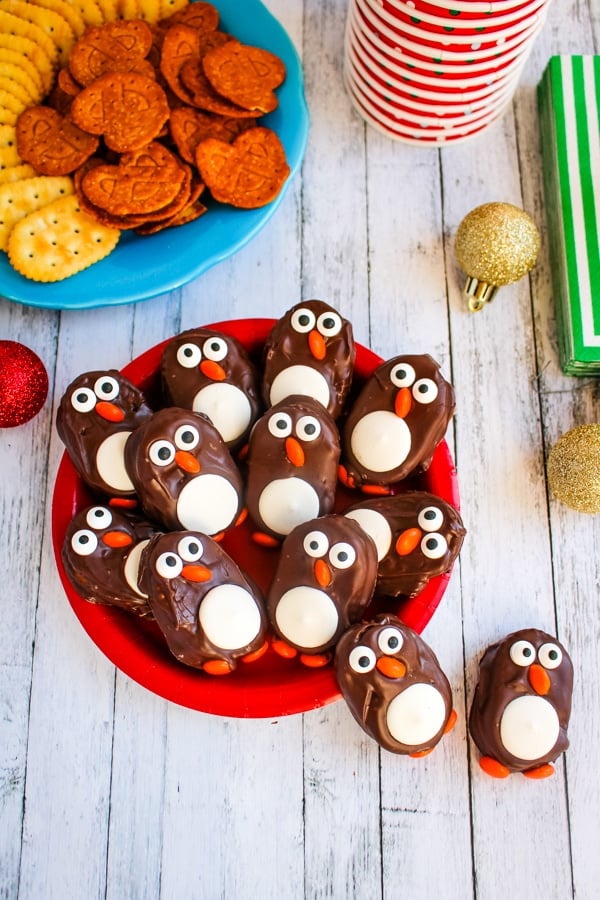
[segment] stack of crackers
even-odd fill
[[[34,281],[55,282],[70,276],[106,257],[117,244],[123,229],[134,229],[140,236],[189,222],[206,213],[205,195],[240,208],[261,207],[276,198],[290,172],[278,135],[257,120],[277,107],[276,90],[286,77],[283,62],[271,52],[242,43],[219,28],[219,13],[211,3],[181,0],[0,0],[0,245],[17,271]]]

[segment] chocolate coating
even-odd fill
[[[276,570],[267,598],[267,610],[272,627],[276,634],[291,646],[306,654],[321,654],[333,649],[340,636],[351,624],[360,620],[372,596],[375,585],[377,568],[377,556],[374,543],[358,524],[344,516],[333,514],[314,519],[297,526],[283,541]]]
[[[141,424],[151,417],[152,411],[147,404],[143,393],[116,370],[85,372],[71,382],[62,398],[57,411],[56,427],[59,435],[76,470],[87,486],[97,493],[110,496],[132,497],[135,491],[126,472],[123,456],[123,448],[128,436]]]
[[[469,727],[471,736],[483,756],[496,760],[512,772],[524,772],[554,761],[568,746],[567,729],[570,716],[573,682],[573,666],[566,649],[555,637],[538,629],[527,628],[512,633],[487,648],[479,664],[479,681],[475,690],[469,717]]]
[[[216,534],[233,525],[242,511],[243,487],[241,477],[223,440],[208,418],[199,413],[175,407],[169,407],[158,411],[130,437],[125,448],[126,464],[140,501],[147,515],[163,525],[167,530],[191,529]]]
[[[263,599],[258,590],[245,576],[234,561],[216,541],[201,532],[179,531],[155,536],[144,552],[144,586],[147,590],[151,609],[173,655],[181,662],[192,667],[203,668],[211,661],[225,661],[232,671],[240,658],[257,651],[264,645],[268,626]]]
[[[335,419],[341,414],[351,385],[356,352],[351,324],[328,304],[320,300],[308,300],[295,305],[282,316],[274,326],[265,344],[263,383],[263,399],[267,406],[274,405],[292,394],[300,394],[310,396],[325,406]]]
[[[239,447],[246,441],[253,423],[261,412],[259,378],[258,373],[240,342],[233,337],[208,329],[189,329],[176,336],[166,345],[161,362],[161,376],[164,394],[168,405],[189,409],[203,413],[210,418],[230,450]]]
[[[374,540],[378,548],[379,561],[376,593],[393,597],[412,597],[420,592],[431,578],[444,574],[450,570],[461,548],[466,531],[459,513],[453,506],[435,495],[421,491],[410,491],[392,496],[373,498],[352,506],[345,514],[356,519]]]
[[[338,643],[335,656],[335,671],[340,690],[353,716],[362,729],[386,750],[399,754],[418,754],[431,749],[439,742],[447,728],[452,711],[452,697],[450,685],[433,651],[421,637],[395,616],[383,613],[371,622],[359,624],[347,630]]]
[[[409,475],[427,471],[435,449],[444,436],[455,407],[455,396],[453,386],[443,378],[438,364],[429,354],[396,356],[380,365],[367,381],[353,405],[342,430],[342,461],[350,485],[359,487],[365,484],[387,486],[397,483]]]
[[[116,606],[144,617],[151,615],[146,595],[139,585],[140,571],[140,558],[144,547],[155,531],[154,526],[144,519],[106,506],[90,506],[77,513],[68,526],[62,548],[62,559],[65,571],[71,583],[81,597],[93,603]]]

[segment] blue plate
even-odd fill
[[[27,280],[12,269],[5,254],[0,252],[0,294],[9,299],[33,306],[58,309],[73,309],[125,304],[160,295],[190,282],[211,267],[237,252],[263,228],[275,212],[303,159],[308,135],[309,122],[301,64],[291,40],[280,24],[258,0],[212,0],[220,12],[222,28],[243,42],[267,49],[281,57],[286,67],[286,79],[277,91],[279,106],[274,112],[260,119],[260,123],[274,129],[283,143],[291,173],[278,197],[268,206],[253,210],[242,210],[211,202],[208,212],[198,220],[187,225],[169,229],[152,236],[140,237],[129,231],[124,232],[117,247],[109,257],[76,275],[57,283],[43,284]]]

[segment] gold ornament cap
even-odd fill
[[[526,212],[511,204],[503,202],[490,202],[475,208],[460,222],[455,237],[455,253],[458,263],[467,276],[464,292],[469,299],[469,310],[478,311],[495,296],[500,286],[517,281],[529,272],[536,262],[540,247],[540,236],[536,224]]]
[[[600,424],[585,424],[574,428],[564,434],[552,447],[548,457],[547,466],[548,481],[551,491],[557,499],[578,512],[594,514],[600,513]]]

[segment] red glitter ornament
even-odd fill
[[[39,412],[47,397],[49,384],[47,372],[41,360],[31,349],[16,341],[0,340],[0,428],[14,427],[23,424],[31,419]]]

